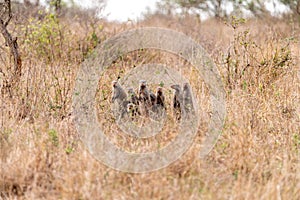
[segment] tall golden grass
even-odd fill
[[[122,24],[110,23],[85,17],[63,17],[57,20],[54,16],[46,14],[46,18],[34,19],[15,25],[14,33],[18,35],[23,61],[22,78],[17,88],[2,88],[0,103],[1,108],[0,121],[0,199],[296,199],[300,199],[300,102],[299,45],[300,23],[292,18],[284,19],[253,19],[245,21],[232,18],[227,21],[211,20],[200,22],[192,17],[180,18],[161,16],[149,16],[143,22]],[[198,158],[199,145],[204,134],[210,115],[208,92],[201,78],[188,71],[183,73],[191,82],[201,107],[203,123],[192,147],[177,161],[164,169],[144,174],[135,174],[116,171],[104,165],[93,158],[80,140],[72,122],[71,101],[76,75],[81,63],[95,47],[99,43],[119,32],[143,26],[152,26],[170,28],[187,34],[203,46],[215,62],[222,76],[227,96],[227,116],[222,134],[215,147],[206,159],[202,160]],[[111,80],[123,75],[135,65],[156,62],[165,63],[169,66],[181,66],[192,67],[183,61],[165,52],[153,51],[133,52],[118,60],[101,78],[97,99],[99,115],[101,116],[101,105],[109,107],[110,85]],[[113,119],[107,118],[104,123],[114,129],[107,136],[123,148],[129,150],[146,146],[147,150],[154,150],[159,140],[164,146],[173,137],[172,133],[158,136],[154,139],[136,140],[124,135],[115,125]],[[10,74],[10,57],[6,48],[1,51],[1,68],[5,74],[4,79]]]

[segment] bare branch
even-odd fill
[[[4,14],[1,14],[0,23],[0,31],[5,40],[6,44],[9,46],[11,55],[13,56],[14,60],[14,71],[12,77],[11,82],[17,83],[19,80],[21,76],[21,72],[22,64],[21,57],[19,53],[19,49],[17,41],[17,37],[12,37],[7,28],[7,27],[9,23],[12,18],[11,8],[11,4],[10,0],[5,0],[4,5],[5,6],[4,10]],[[6,17],[6,21],[5,19]]]

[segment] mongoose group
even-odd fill
[[[113,87],[112,102],[117,102],[119,106],[120,112],[120,118],[122,118],[127,114],[133,119],[139,115],[144,115],[148,117],[150,111],[155,113],[160,114],[166,109],[165,99],[162,87],[158,87],[155,94],[148,89],[146,80],[139,80],[138,94],[136,94],[133,88],[128,88],[127,93],[125,91],[119,83],[118,81],[113,81],[112,84]],[[179,84],[172,85],[171,88],[175,90],[173,100],[173,113],[176,120],[180,120],[182,115],[189,113],[194,113],[194,111],[190,87],[188,83],[185,83],[182,90]]]

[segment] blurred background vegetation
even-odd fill
[[[300,47],[299,43],[300,27],[299,2],[292,0],[265,1],[261,0],[158,0],[156,9],[146,11],[141,19],[136,21],[130,20],[124,22],[108,21],[103,13],[107,2],[100,0],[91,1],[95,7],[83,8],[74,1],[52,0],[45,1],[33,0],[16,1],[0,0],[0,186],[0,199],[296,199],[300,199],[300,164],[299,160],[300,144],[300,102],[299,63]],[[205,135],[206,123],[202,124],[194,144],[185,155],[167,168],[148,174],[134,174],[118,172],[96,161],[81,142],[72,120],[72,96],[77,73],[81,64],[97,46],[107,39],[116,34],[130,29],[149,26],[162,27],[182,32],[201,44],[216,64],[220,72],[227,95],[227,116],[222,134],[215,147],[206,160],[198,160],[198,146]],[[200,76],[183,61],[166,52],[146,51],[140,50],[121,57],[113,64],[101,78],[97,99],[99,106],[110,105],[111,82],[137,66],[149,63],[162,63],[179,68],[186,65],[185,72],[193,87],[202,108],[201,118],[210,121],[209,94]],[[102,124],[111,131],[108,137],[127,150],[138,142],[139,148],[146,149],[150,140],[126,138],[114,124],[114,120],[111,118]],[[169,141],[177,134],[171,133],[156,138],[158,144]],[[109,112],[108,106],[102,109]],[[274,3],[273,10],[268,7]]]

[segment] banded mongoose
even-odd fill
[[[150,90],[150,98],[151,106],[154,106],[156,102],[156,95],[152,92]]]
[[[150,107],[151,107],[151,100],[150,93],[147,87],[147,82],[144,80],[140,80],[139,88],[138,93],[138,95],[140,103],[141,109],[143,111],[142,113],[148,116]]]
[[[173,98],[173,112],[175,116],[176,120],[180,120],[181,119],[182,107],[182,93],[180,85],[176,84],[175,85],[171,85],[171,88],[175,90]]]
[[[133,120],[136,118],[137,114],[139,114],[138,109],[138,105],[137,105],[133,103],[128,103],[127,106],[127,112],[129,115],[132,121]]]
[[[184,83],[183,88],[183,106],[184,114],[188,116],[190,116],[190,114],[195,114],[195,110],[194,108],[192,96],[191,89],[190,85],[188,83]]]
[[[165,104],[165,98],[164,96],[162,87],[158,87],[156,93],[156,100],[155,104],[159,106],[162,106],[160,107],[166,109]]]
[[[123,118],[125,116],[128,102],[127,99],[127,95],[125,91],[119,83],[118,81],[113,81],[112,84],[113,89],[112,100],[113,103],[117,102],[118,106],[119,106],[119,110],[120,118]]]
[[[127,92],[128,94],[128,100],[129,104],[133,104],[129,106],[133,115],[136,116],[136,114],[140,114],[138,106],[139,106],[139,99],[136,94],[133,88],[129,88]],[[128,110],[128,105],[127,107],[127,112]]]

